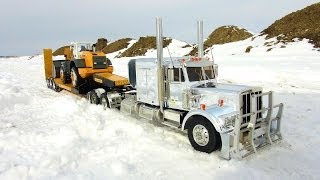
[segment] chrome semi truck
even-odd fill
[[[129,93],[121,102],[121,112],[153,121],[187,132],[191,144],[196,150],[208,153],[219,150],[222,158],[229,159],[233,157],[238,158],[242,158],[252,153],[256,152],[258,148],[271,144],[275,141],[281,139],[280,126],[283,108],[283,104],[273,105],[273,92],[263,92],[262,88],[242,85],[226,84],[217,83],[218,71],[218,66],[211,60],[203,56],[203,25],[202,21],[198,21],[198,57],[193,57],[163,58],[163,50],[162,23],[160,18],[157,18],[157,58],[152,58],[134,59],[128,62],[130,84],[137,90],[133,93]]]

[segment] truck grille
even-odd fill
[[[260,94],[263,92],[259,91],[257,92],[249,92],[242,94],[242,112],[243,116],[245,114],[251,113],[251,95],[254,94]],[[256,108],[257,106],[257,111],[262,109],[262,97],[260,96],[261,97],[257,97],[257,103]],[[249,122],[251,117],[252,116],[246,116],[248,117],[243,117],[242,125],[243,124],[245,124]],[[261,112],[257,114],[257,119],[263,118],[262,117],[262,112]]]
[[[93,69],[103,69],[107,68],[107,61],[105,56],[93,56]]]

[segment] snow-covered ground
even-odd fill
[[[262,86],[267,90],[275,90],[275,102],[285,102],[282,129],[284,140],[240,161],[236,160],[227,161],[218,157],[216,153],[210,154],[201,153],[193,150],[185,134],[169,128],[157,127],[143,120],[139,120],[123,115],[116,110],[103,110],[101,106],[91,105],[84,99],[63,91],[59,93],[47,89],[45,84],[42,57],[38,56],[31,59],[27,57],[0,59],[0,179],[136,179],[276,179],[320,179],[319,163],[320,157],[320,125],[319,121],[320,107],[320,53],[312,50],[311,46],[304,46],[305,42],[292,44],[292,48],[279,48],[271,54],[262,50],[248,54],[235,52],[230,55],[230,50],[239,48],[230,44],[214,47],[215,60],[219,65],[219,82],[226,82]],[[130,58],[112,59],[116,73],[127,75],[126,64]],[[249,44],[243,44],[244,48]]]

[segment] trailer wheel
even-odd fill
[[[46,83],[48,88],[51,88],[51,80],[50,79],[46,79]]]
[[[81,82],[81,78],[79,74],[78,69],[76,67],[72,67],[71,70],[70,76],[72,85],[74,86],[72,87],[77,87],[79,86]]]
[[[90,103],[93,104],[99,104],[100,102],[100,100],[96,92],[94,90],[89,92],[88,92],[87,96],[89,100]]]
[[[190,119],[190,123],[188,129],[188,137],[190,142],[194,149],[203,152],[210,153],[214,151],[219,149],[221,146],[221,140],[220,135],[215,129],[211,122],[204,118],[200,116]]]
[[[52,89],[55,90],[56,90],[56,84],[54,80],[55,79],[50,80],[52,81]]]
[[[53,78],[50,78],[49,81],[49,88],[52,89],[53,89],[53,84],[55,83]]]
[[[108,100],[107,95],[106,93],[102,93],[100,99],[102,105],[104,110],[107,108],[110,108],[110,105]]]
[[[68,83],[68,75],[64,67],[62,66],[61,65],[60,72],[60,77],[61,81],[65,84]]]

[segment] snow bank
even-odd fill
[[[255,154],[241,161],[233,160],[227,161],[219,158],[216,153],[210,154],[201,153],[193,150],[185,134],[166,127],[158,127],[144,120],[135,119],[121,114],[117,111],[108,109],[103,111],[101,106],[91,105],[84,99],[64,91],[57,93],[46,88],[43,69],[42,56],[36,56],[28,61],[29,57],[23,57],[0,60],[0,179],[155,179],[315,179],[320,179],[320,174],[318,168],[320,138],[318,134],[320,130],[320,126],[318,122],[320,95],[320,55],[307,46],[303,42],[292,45],[292,49],[281,49],[281,54],[274,50],[273,55],[257,51],[250,54],[244,54],[239,46],[246,47],[245,41],[214,47],[215,60],[219,65],[219,81],[262,86],[267,90],[275,90],[275,102],[285,102],[285,108],[282,127],[284,140]],[[127,63],[130,58],[111,58],[116,73],[127,76]],[[171,52],[176,55],[184,53],[172,46]]]

